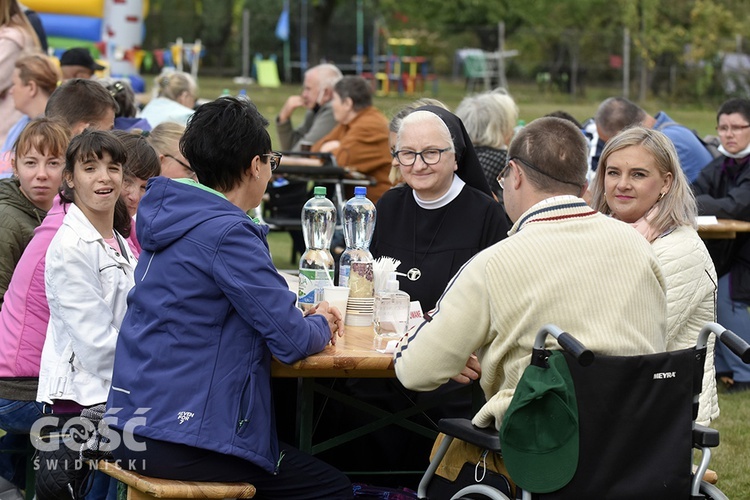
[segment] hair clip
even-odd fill
[[[115,97],[120,93],[125,90],[125,87],[121,82],[117,81],[112,84],[108,86],[108,88],[109,92],[112,97]]]

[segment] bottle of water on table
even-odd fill
[[[366,186],[356,186],[354,192],[355,196],[347,201],[344,208],[343,221],[343,229],[346,249],[342,254],[339,261],[339,286],[349,286],[350,271],[352,262],[373,262],[373,257],[369,249],[376,221],[376,207],[366,196]]]
[[[326,187],[316,186],[314,190],[314,197],[307,201],[302,210],[301,217],[303,237],[307,248],[301,257],[299,267],[299,282],[298,305],[304,311],[310,309],[321,300],[323,287],[333,285],[334,269],[334,261],[330,251],[330,246],[336,222],[336,209],[334,205],[326,196]]]

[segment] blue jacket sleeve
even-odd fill
[[[292,363],[322,350],[329,342],[331,335],[326,319],[319,315],[303,316],[301,311],[295,307],[296,296],[289,288],[274,266],[264,237],[258,227],[249,221],[231,226],[222,236],[213,264],[214,275],[218,284],[243,319],[263,337],[272,354],[284,363]]]

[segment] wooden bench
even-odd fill
[[[122,469],[117,463],[101,460],[97,463],[99,470],[127,485],[127,500],[146,500],[157,498],[176,500],[189,499],[235,499],[254,498],[257,489],[251,484],[247,483],[198,482],[160,479],[145,476]]]

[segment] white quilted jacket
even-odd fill
[[[656,239],[652,245],[662,267],[667,286],[667,335],[666,344],[668,350],[682,349],[695,345],[698,333],[707,322],[715,321],[715,299],[717,279],[714,266],[707,249],[695,230],[686,226],[681,226],[664,236]],[[708,347],[697,423],[707,425],[719,415],[719,409],[714,366],[714,336],[711,335]]]

